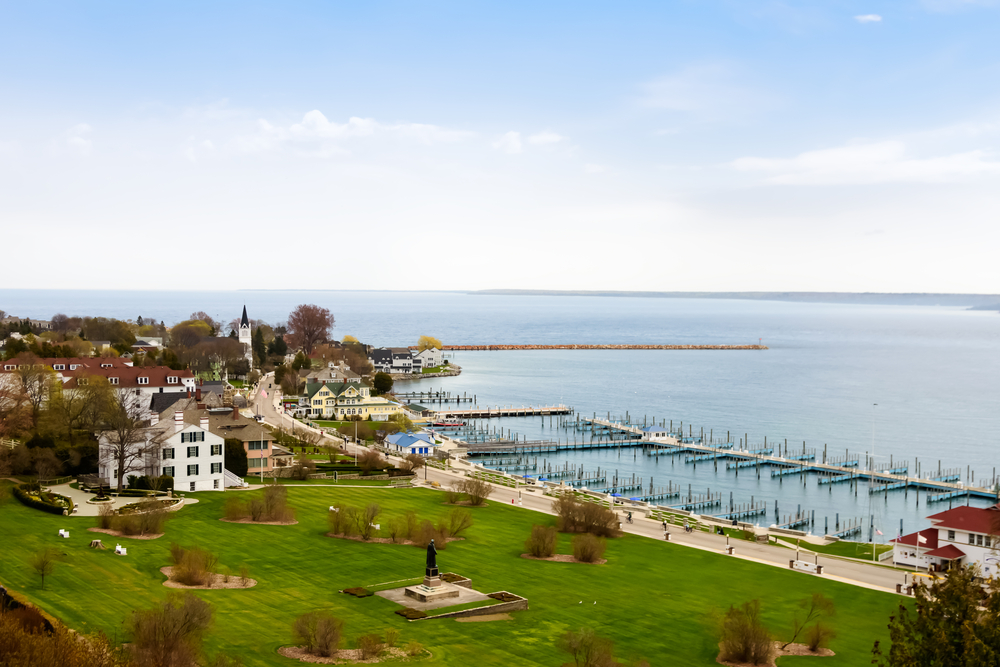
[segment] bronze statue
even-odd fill
[[[431,539],[427,547],[426,560],[426,567],[430,570],[437,570],[436,557],[437,551],[433,539]]]

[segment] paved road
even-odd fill
[[[871,589],[895,593],[896,584],[910,581],[908,573],[891,568],[857,560],[802,553],[801,559],[823,564],[823,576],[800,571],[801,576],[817,576]],[[742,559],[788,569],[790,559],[795,558],[795,552],[786,548],[734,540],[735,555],[725,557]],[[495,486],[490,498],[494,501],[511,502],[530,510],[551,514],[553,498],[541,495],[541,491],[515,490],[507,487]],[[277,407],[280,396],[277,389],[268,388],[269,383],[274,384],[270,375],[261,380],[260,386],[268,392],[268,398],[257,400],[257,391],[252,394],[251,406],[257,406],[267,422],[273,425],[282,423],[285,429],[296,428],[308,428],[285,415]],[[669,526],[671,543],[725,555],[726,537],[703,532],[685,533],[681,527]],[[618,510],[623,517],[623,531],[661,541],[665,541],[661,523],[634,515],[634,524],[624,524],[624,511]],[[428,483],[436,481],[442,486],[450,486],[462,479],[471,466],[460,460],[451,472],[428,467],[420,476],[425,477]],[[349,453],[366,449],[347,442]],[[334,442],[341,444],[338,437]]]

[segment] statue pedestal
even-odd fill
[[[445,582],[440,578],[438,568],[426,568],[424,580],[422,584],[415,586],[404,588],[404,594],[421,602],[429,602],[440,599],[459,597],[460,591],[454,586]]]

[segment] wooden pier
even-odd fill
[[[437,417],[441,419],[488,419],[506,417],[546,416],[573,414],[573,408],[563,405],[556,406],[494,406],[447,409],[437,411]]]
[[[567,344],[545,345],[515,344],[497,344],[493,345],[446,345],[441,347],[442,351],[512,351],[535,350],[768,350],[768,346],[760,345],[701,345],[639,344]]]

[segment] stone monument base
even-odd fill
[[[404,591],[405,596],[413,598],[422,602],[430,602],[441,599],[459,597],[460,591],[454,586],[445,582],[440,578],[438,568],[426,568],[423,583],[419,585],[405,588]]]

